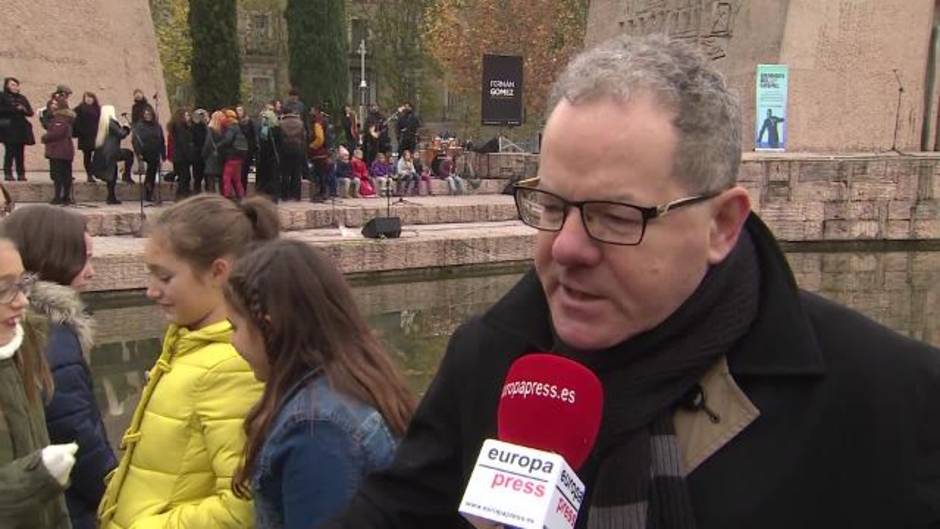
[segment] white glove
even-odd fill
[[[75,463],[75,455],[78,449],[77,443],[74,442],[66,444],[50,445],[41,450],[41,454],[42,462],[48,471],[63,488],[68,483],[69,475]]]

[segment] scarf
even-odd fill
[[[696,290],[676,311],[657,327],[607,350],[588,353],[573,353],[555,337],[557,350],[582,362],[597,373],[605,388],[604,414],[595,454],[601,464],[594,482],[587,528],[595,529],[693,529],[695,524],[673,423],[673,413],[679,405],[706,412],[714,422],[722,420],[707,408],[707,401],[698,381],[748,330],[757,315],[760,279],[758,261],[750,234],[742,232],[737,245],[723,262],[711,267]]]
[[[0,360],[12,358],[22,345],[24,340],[24,331],[21,324],[18,322],[14,329],[14,333],[10,341],[6,344],[0,347]]]

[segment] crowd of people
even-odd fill
[[[857,313],[799,289],[774,235],[751,209],[749,191],[736,183],[742,153],[739,104],[702,51],[683,40],[655,36],[615,38],[579,55],[557,79],[542,146],[539,176],[514,185],[519,218],[536,230],[532,268],[494,306],[456,329],[430,386],[419,405],[392,360],[364,320],[341,273],[323,253],[302,242],[280,238],[276,206],[261,196],[236,202],[211,193],[190,197],[160,212],[145,243],[148,295],[170,322],[161,348],[116,457],[98,414],[85,354],[93,344],[92,324],[77,294],[96,275],[82,215],[45,204],[13,211],[0,224],[0,526],[13,529],[151,529],[215,528],[426,529],[466,527],[457,509],[483,443],[504,429],[499,400],[514,362],[540,350],[581,365],[603,389],[598,434],[577,474],[586,486],[578,512],[564,511],[573,528],[936,527],[940,524],[940,350],[890,331]],[[593,436],[524,418],[535,439]],[[226,126],[239,118],[213,112],[208,128],[214,144],[235,144]],[[262,134],[291,124],[303,111],[289,107],[279,119],[274,107],[262,118]],[[237,192],[242,165],[218,156],[214,168]],[[354,150],[345,178],[351,187],[367,162]],[[597,122],[615,117],[624,125],[615,135],[595,135]],[[417,186],[415,163],[406,153],[395,168]],[[520,480],[499,494],[523,499],[527,491]],[[552,413],[570,413],[551,393],[547,395]],[[499,525],[476,519],[475,528]]]
[[[238,204],[212,193],[174,203],[156,219],[142,258],[150,274],[147,296],[163,309],[169,323],[159,355],[116,457],[96,403],[87,356],[94,344],[94,324],[78,294],[94,277],[92,240],[79,213],[45,204],[13,211],[0,222],[0,408],[4,418],[0,432],[0,526],[12,529],[171,527],[294,527],[325,520],[343,507],[366,474],[388,465],[413,413],[414,398],[403,377],[358,310],[343,275],[323,253],[303,243],[280,239],[277,208],[266,198],[251,197]]]
[[[415,154],[421,122],[410,103],[403,103],[389,119],[373,104],[363,124],[350,106],[344,107],[339,135],[330,116],[317,104],[308,113],[296,90],[291,90],[286,101],[270,101],[253,119],[242,105],[214,110],[178,108],[165,128],[160,125],[157,112],[140,89],[135,91],[129,122],[126,112],[118,116],[113,105],[101,105],[95,93],[85,92],[79,105],[70,108],[71,88],[60,84],[39,113],[39,122],[45,131],[40,138],[54,185],[53,204],[72,204],[72,165],[78,145],[88,183],[103,181],[108,187],[107,204],[117,204],[118,166],[123,163],[122,182],[133,183],[132,173],[135,162],[143,176],[143,200],[152,201],[164,161],[172,162],[172,170],[162,175],[166,181],[176,182],[176,200],[195,194],[217,191],[227,198],[240,199],[246,197],[251,171],[255,170],[256,191],[276,201],[301,200],[301,181],[308,178],[315,186],[310,199],[317,202],[336,197],[371,197],[419,194],[423,183],[425,194],[432,194],[431,178],[445,179],[452,195],[466,192],[466,181],[458,175],[454,156],[441,151],[433,164],[425,164]],[[4,179],[25,181],[24,147],[37,143],[29,118],[35,114],[16,77],[6,78],[0,100],[0,140],[5,146]],[[400,156],[392,151],[388,126],[395,120]],[[128,137],[130,148],[122,147]]]

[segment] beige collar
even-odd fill
[[[683,461],[684,475],[691,474],[696,468],[729,442],[755,420],[761,413],[736,383],[729,370],[726,358],[722,357],[703,377],[700,382],[707,406],[718,417],[714,420],[704,411],[692,411],[679,408],[674,415],[674,424]]]

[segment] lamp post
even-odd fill
[[[365,39],[362,39],[358,48],[358,52],[360,56],[360,81],[359,88],[360,94],[359,117],[359,130],[361,134],[363,132],[362,127],[364,126],[365,120],[366,102],[368,90],[368,85],[366,79],[365,65],[366,49]]]

